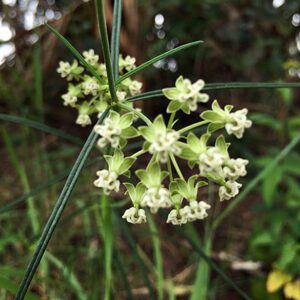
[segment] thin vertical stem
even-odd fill
[[[115,0],[114,3],[113,21],[112,25],[111,44],[111,58],[113,71],[114,79],[117,80],[119,76],[119,60],[120,40],[121,23],[122,17],[122,0]]]
[[[118,101],[115,89],[114,82],[114,78],[111,60],[110,53],[108,36],[107,31],[105,15],[104,10],[103,0],[95,0],[97,14],[98,22],[101,38],[103,53],[107,72],[109,87],[110,92],[112,99],[113,103]]]

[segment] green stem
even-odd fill
[[[183,128],[178,131],[180,134],[190,131],[195,128],[205,125],[209,123],[209,121],[205,120],[203,121],[201,121],[188,126]]]
[[[110,92],[113,102],[117,102],[118,100],[116,93],[115,87],[114,80],[112,65],[110,55],[109,42],[107,32],[106,22],[104,10],[103,0],[95,0],[96,4],[96,8],[99,27],[101,38],[103,53],[107,72],[109,87]]]
[[[153,125],[152,124],[151,120],[147,117],[141,112],[140,112],[135,109],[134,108],[122,103],[118,103],[117,106],[127,111],[133,112],[135,114],[141,119],[149,126]]]
[[[167,165],[167,166],[169,174],[170,181],[173,181],[173,177],[171,163],[170,159],[168,156]]]
[[[147,152],[143,149],[141,149],[141,150],[133,154],[131,157],[135,158],[142,155],[146,153]]]
[[[177,162],[173,154],[171,152],[169,155],[171,159],[173,165],[176,171],[180,178],[184,180],[184,178],[179,167]]]
[[[173,128],[172,127],[176,113],[177,112],[173,112],[170,117],[168,123],[167,127],[169,128]]]

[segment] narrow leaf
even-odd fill
[[[113,73],[115,79],[118,79],[119,75],[119,58],[120,38],[121,25],[122,13],[122,0],[115,0],[114,3],[114,8],[112,25],[111,42],[111,59],[112,63]]]
[[[0,113],[0,120],[13,123],[18,124],[36,129],[52,135],[60,137],[74,144],[82,146],[83,142],[78,138],[74,136],[68,134],[60,130],[46,125],[42,123],[31,120],[26,118]]]
[[[94,67],[89,64],[75,47],[63,36],[51,26],[48,24],[46,24],[50,31],[56,35],[58,39],[62,41],[65,45],[80,62],[83,66],[85,66],[88,71],[100,81],[102,81],[101,77],[100,76],[94,68]]]
[[[35,273],[43,256],[49,242],[53,234],[57,224],[71,195],[81,171],[88,156],[97,138],[97,134],[92,130],[79,155],[68,177],[64,187],[47,222],[33,256],[27,268],[26,272],[20,285],[16,297],[17,300],[23,300]],[[108,114],[108,110],[106,110],[101,116],[96,124],[101,124]]]
[[[118,84],[120,83],[127,78],[143,70],[157,62],[165,58],[174,54],[178,53],[178,52],[186,49],[200,44],[204,42],[202,41],[197,41],[189,43],[188,43],[175,48],[170,50],[151,59],[134,69],[121,76],[120,76],[118,80],[116,80],[116,84]]]

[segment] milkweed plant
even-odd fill
[[[169,211],[166,222],[175,225],[180,225],[206,218],[211,205],[204,199],[198,199],[199,189],[205,189],[211,182],[218,185],[218,195],[220,201],[229,200],[238,195],[239,191],[242,186],[238,179],[247,174],[246,167],[249,161],[242,158],[231,158],[229,151],[230,144],[220,132],[223,128],[228,135],[233,135],[238,139],[242,138],[246,129],[250,127],[252,123],[247,117],[248,109],[234,110],[232,105],[220,106],[217,100],[212,101],[211,109],[203,111],[196,122],[186,127],[178,128],[176,114],[179,110],[188,115],[199,110],[197,109],[210,101],[209,95],[203,92],[205,83],[201,78],[193,83],[187,78],[181,76],[175,81],[175,86],[163,89],[164,98],[168,103],[166,111],[169,117],[167,122],[161,113],[152,121],[140,110],[134,107],[132,102],[126,100],[141,93],[142,83],[129,77],[116,86],[116,100],[112,99],[109,87],[109,80],[105,64],[99,62],[99,57],[93,49],[83,52],[83,58],[99,73],[100,79],[91,75],[75,60],[71,63],[61,61],[57,70],[60,75],[68,81],[68,92],[62,95],[63,105],[76,109],[78,114],[76,123],[82,126],[92,125],[91,117],[95,115],[99,117],[111,104],[111,109],[107,118],[99,125],[94,126],[94,130],[99,136],[97,145],[104,155],[107,167],[97,171],[94,186],[100,189],[107,195],[121,190],[122,183],[133,205],[124,212],[123,216],[129,223],[138,224],[147,222],[145,207],[153,213],[157,213],[159,209],[165,209]],[[135,69],[136,59],[130,56],[125,56],[120,55],[118,72],[120,76],[127,72]],[[124,148],[130,139],[142,139],[142,146],[136,152],[129,156],[125,155]],[[187,178],[182,174],[178,159],[184,162],[193,171],[193,175]],[[196,135],[192,130],[203,126],[207,129],[202,135]],[[136,125],[139,118],[146,124],[142,126]],[[148,158],[147,167],[135,169],[143,164]],[[135,175],[137,183],[133,185],[133,173]],[[137,163],[142,158],[143,163]],[[131,178],[130,182],[125,178]]]

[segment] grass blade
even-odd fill
[[[89,64],[89,62],[88,64],[84,58],[76,48],[63,36],[51,26],[49,24],[45,24],[49,29],[50,31],[56,35],[58,39],[62,41],[64,44],[72,53],[79,61],[83,66],[85,66],[88,71],[99,80],[101,81],[101,77],[100,76],[94,68],[94,67]]]
[[[111,58],[113,71],[113,75],[115,80],[118,79],[119,75],[119,60],[120,40],[121,23],[122,17],[122,0],[115,0],[114,3],[114,8],[112,25],[111,44]]]
[[[46,125],[42,123],[31,120],[21,117],[5,114],[0,113],[0,120],[13,123],[18,124],[36,129],[64,139],[74,144],[82,146],[83,142],[78,138],[68,134],[60,130]]]
[[[38,245],[30,262],[27,268],[26,272],[20,285],[15,300],[23,300],[34,275],[55,229],[58,222],[69,199],[74,188],[80,173],[87,158],[97,138],[97,134],[92,130],[79,155],[69,175],[62,191],[48,220],[46,225],[40,238]],[[101,124],[108,114],[108,110],[106,110],[101,116],[96,124]]]
[[[113,72],[110,54],[109,44],[107,32],[106,22],[104,8],[103,0],[95,0],[96,9],[97,13],[98,24],[101,37],[102,47],[105,63],[106,67],[109,86],[110,93],[113,101],[115,102],[117,101],[117,97],[115,89]]]
[[[49,252],[46,251],[45,256],[56,268],[60,270],[62,274],[69,283],[69,284],[73,289],[76,294],[77,299],[82,300],[87,300],[88,298],[81,285],[75,274],[60,260]]]
[[[4,213],[12,209],[19,204],[23,203],[25,201],[30,197],[35,195],[56,184],[66,178],[71,170],[71,168],[65,172],[63,172],[56,176],[46,182],[44,182],[36,187],[28,193],[24,194],[11,202],[5,205],[0,208],[0,214]],[[142,146],[142,142],[137,142],[129,145],[124,149],[129,150],[133,150],[138,148]],[[83,168],[85,168],[92,165],[96,162],[102,159],[103,158],[95,158],[90,160],[89,160],[84,164]]]
[[[125,236],[128,241],[132,251],[132,255],[135,257],[135,261],[138,263],[144,278],[144,281],[149,291],[149,299],[153,300],[157,300],[156,299],[153,287],[151,283],[147,272],[147,268],[144,262],[140,256],[137,250],[137,244],[126,222],[120,220],[119,216],[118,214],[117,219],[117,220],[120,224],[119,228],[122,230]]]
[[[157,285],[156,283],[158,295],[157,299],[159,300],[163,300],[164,285],[163,264],[163,260],[161,250],[160,239],[158,236],[158,234],[156,226],[151,215],[148,212],[147,217],[147,218],[149,225],[150,230],[152,234],[152,240],[154,256],[156,268]]]
[[[276,83],[256,82],[238,82],[234,83],[210,83],[206,84],[202,91],[218,90],[233,89],[266,89],[289,88],[300,88],[300,83]],[[144,100],[153,98],[162,97],[164,96],[162,90],[153,90],[155,91],[151,91],[127,98],[126,101],[132,101],[132,102]]]
[[[232,211],[241,201],[245,199],[245,198],[257,185],[272,169],[274,167],[283,159],[287,156],[292,149],[300,142],[300,135],[298,135],[273,159],[266,168],[265,168],[253,179],[250,182],[246,187],[222,212],[214,221],[213,224],[213,229],[216,229],[220,224]]]
[[[252,300],[249,296],[236,285],[234,281],[233,281],[223,272],[221,268],[217,267],[219,266],[213,262],[203,251],[198,245],[195,241],[185,234],[183,230],[182,229],[178,231],[189,243],[199,256],[213,269],[222,277],[224,281],[236,291],[241,297],[241,299],[250,300]]]
[[[157,62],[167,57],[177,53],[188,48],[199,45],[200,44],[204,42],[202,41],[197,41],[193,42],[182,45],[170,50],[163,53],[155,57],[140,65],[134,69],[128,72],[121,76],[120,76],[118,80],[116,80],[116,84],[118,84],[120,83],[127,78],[143,70]]]

